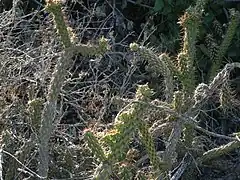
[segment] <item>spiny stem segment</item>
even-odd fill
[[[231,19],[229,25],[229,26],[222,42],[217,52],[217,54],[214,60],[210,73],[210,79],[213,79],[217,73],[219,69],[222,64],[222,60],[224,56],[227,51],[228,47],[229,47],[234,36],[237,28],[240,22],[240,15],[239,11],[237,11],[233,9],[230,10],[231,15]]]
[[[66,23],[65,22],[64,16],[62,11],[61,8],[62,7],[59,1],[48,1],[47,5],[46,6],[46,10],[53,14],[54,18],[54,20],[56,27],[57,31],[61,38],[61,42],[62,42],[65,48],[70,48],[68,47],[72,46],[71,40],[69,34]]]

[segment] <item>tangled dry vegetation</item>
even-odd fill
[[[240,66],[239,62],[223,64],[222,60],[230,45],[240,21],[239,12],[233,9],[229,11],[231,15],[227,30],[219,48],[213,47],[213,41],[208,42],[210,48],[209,56],[214,62],[209,71],[209,77],[203,83],[196,78],[197,45],[198,31],[207,1],[199,0],[188,8],[179,20],[183,32],[182,47],[178,54],[170,55],[145,46],[145,42],[135,43],[130,21],[124,22],[118,8],[109,3],[110,10],[103,11],[105,6],[90,1],[88,8],[83,2],[80,9],[85,13],[71,9],[72,2],[68,5],[48,0],[45,8],[26,15],[19,1],[15,1],[11,10],[0,12],[0,163],[0,179],[98,179],[169,179],[173,180],[182,179],[240,179],[240,126],[239,109],[240,99],[238,78]],[[121,32],[124,28],[122,36],[116,35],[115,31]]]

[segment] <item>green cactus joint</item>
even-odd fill
[[[194,136],[195,130],[194,131],[194,126],[190,124],[186,124],[188,125],[185,124],[185,128],[184,127],[183,132],[184,136],[183,137],[185,146],[189,148],[193,147],[192,146]]]
[[[136,92],[136,99],[139,100],[145,101],[149,101],[150,97],[152,97],[152,96],[154,92],[149,88],[147,84],[145,85],[139,85]]]
[[[102,148],[97,139],[94,135],[93,132],[89,131],[86,131],[85,134],[85,136],[84,136],[87,141],[89,147],[95,156],[96,157],[102,162],[106,161],[106,157]]]
[[[203,156],[197,159],[199,160],[196,160],[200,163],[205,163],[214,159],[220,156],[225,155],[234,150],[240,148],[240,143],[237,139],[236,141],[232,141],[225,145],[223,145],[219,147],[212,149],[206,152],[202,155]]]
[[[224,33],[223,32],[222,26],[218,20],[214,20],[213,22],[213,26],[216,34],[220,37],[223,37]]]
[[[148,131],[148,127],[147,124],[140,120],[138,120],[138,124],[137,124],[139,131],[141,135],[141,139],[143,142],[145,146],[148,153],[151,164],[152,164],[155,171],[161,170],[162,163],[157,155],[157,153],[155,147],[154,142],[152,137]]]
[[[182,111],[183,101],[183,93],[180,91],[176,91],[174,94],[173,106],[176,111],[180,113]]]
[[[131,51],[138,51],[139,49],[139,45],[136,43],[131,43],[130,46],[129,46]]]
[[[219,47],[215,41],[215,39],[214,39],[212,34],[207,34],[206,39],[206,43],[208,51],[208,54],[212,62],[214,62],[216,57],[217,57],[217,52],[219,48]]]
[[[68,48],[72,46],[71,39],[69,35],[68,29],[66,25],[63,13],[61,9],[61,4],[58,2],[60,1],[54,2],[51,1],[47,3],[46,10],[53,14],[56,27],[61,38],[61,41],[65,47],[66,48]]]
[[[196,83],[194,63],[196,58],[196,47],[195,47],[197,36],[198,36],[199,28],[204,7],[207,2],[207,1],[202,0],[204,1],[197,1],[196,6],[194,7],[189,7],[181,18],[180,17],[179,23],[182,27],[184,31],[183,44],[182,51],[179,53],[178,58],[178,67],[180,74],[180,80],[182,81],[184,92],[185,90],[186,94],[193,93]]]
[[[110,180],[110,176],[111,176],[113,169],[112,171],[112,166],[105,161],[105,162],[100,163],[100,164],[96,169],[95,171],[92,179],[95,180]]]
[[[30,115],[33,127],[37,129],[39,129],[41,122],[41,114],[43,106],[44,100],[39,98],[35,98],[37,99],[34,99],[28,102],[28,106],[29,106],[28,110],[30,113]]]
[[[153,139],[148,130],[149,129],[146,123],[142,120],[140,119],[142,118],[139,112],[143,113],[145,108],[143,105],[139,104],[138,103],[135,107],[136,115],[137,113],[136,120],[136,125],[141,135],[141,139],[147,150],[151,164],[152,164],[154,169],[156,172],[161,171],[163,163],[162,163],[157,155]],[[149,102],[152,95],[153,95],[153,91],[147,86],[149,85],[142,85],[138,87],[136,94],[136,99],[142,101]]]
[[[139,58],[144,61],[147,61],[148,63],[147,67],[146,65],[146,70],[149,72],[152,77],[158,77],[159,75],[163,75],[164,79],[165,89],[165,95],[167,102],[171,102],[173,94],[174,85],[173,80],[174,72],[175,74],[176,70],[169,56],[165,53],[162,53],[159,57],[157,54],[154,50],[153,48],[147,48],[143,46],[140,46],[136,43],[131,43],[130,46],[130,50],[139,55]],[[158,92],[158,87],[156,87],[156,91]]]
[[[112,152],[111,157],[113,161],[115,161],[117,160],[118,162],[123,160],[126,158],[126,154],[129,148],[128,146],[130,141],[133,136],[135,132],[136,127],[135,122],[135,117],[133,112],[129,111],[125,112],[124,112],[119,116],[117,121],[115,121],[115,129],[120,133],[117,133],[114,137],[114,143],[113,143],[111,148]]]
[[[231,18],[227,31],[223,40],[219,48],[218,49],[216,57],[214,60],[210,73],[210,79],[213,79],[217,73],[219,69],[222,64],[222,60],[224,56],[227,51],[228,47],[229,47],[234,36],[237,28],[240,22],[240,15],[239,11],[237,11],[233,9],[230,10]]]
[[[105,52],[110,49],[108,42],[109,41],[105,38],[104,37],[103,35],[99,40],[99,47],[101,51],[101,52]]]
[[[134,167],[127,163],[123,163],[119,168],[119,173],[118,173],[120,176],[122,180],[128,180],[133,178],[134,176],[133,171]]]

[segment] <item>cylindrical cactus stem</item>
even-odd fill
[[[80,53],[75,51],[74,51],[69,34],[66,23],[65,23],[63,14],[61,10],[61,5],[59,1],[55,0],[48,0],[46,8],[53,14],[54,18],[54,22],[58,31],[59,35],[61,36],[61,40],[65,48],[65,53],[64,51],[63,57],[61,57],[56,65],[54,72],[52,76],[49,88],[46,102],[42,112],[41,121],[41,126],[39,132],[39,164],[38,171],[40,175],[47,178],[48,173],[49,149],[48,143],[52,132],[54,130],[55,124],[54,120],[56,114],[57,104],[59,94],[64,82],[67,71],[72,62],[71,59],[75,54]],[[103,37],[99,43],[97,54],[101,53],[106,50],[106,46],[107,42]],[[94,55],[91,52],[90,55]],[[88,53],[83,55],[89,55]],[[86,47],[83,48],[86,50]],[[96,47],[93,48],[96,50]],[[93,52],[96,53],[96,51]]]
[[[182,52],[180,52],[178,56],[179,66],[178,68],[181,74],[180,79],[182,82],[184,91],[189,94],[192,94],[194,90],[196,83],[194,64],[194,63],[196,59],[196,46],[195,46],[199,30],[199,28],[203,11],[205,6],[207,2],[207,0],[198,0],[193,8],[191,5],[186,11],[182,17],[180,19],[179,23],[182,27],[184,31]]]
[[[147,125],[142,119],[141,115],[146,107],[141,104],[136,104],[135,107],[135,111],[136,109],[137,116],[135,120],[136,125],[140,133],[142,142],[145,146],[149,156],[150,161],[156,173],[157,172],[161,172],[165,169],[164,167],[164,163],[160,161],[159,156],[158,158],[157,154],[153,139],[151,135],[148,130],[149,129]],[[153,93],[146,84],[138,87],[136,95],[136,99],[142,101],[149,102],[150,100],[150,98]]]
[[[194,90],[195,84],[195,76],[194,63],[196,56],[196,49],[195,45],[198,32],[199,21],[199,17],[194,8],[190,7],[180,19],[180,23],[183,28],[184,32],[183,43],[182,51],[181,51],[178,56],[179,68],[178,66],[181,75],[180,80],[182,81],[184,90],[188,93],[190,93]]]
[[[182,92],[180,91],[176,91],[175,93],[174,91],[173,106],[174,110],[179,113],[182,113],[183,107],[183,99],[184,97]]]
[[[135,123],[134,122],[134,118],[135,118],[131,109],[129,111],[123,112],[117,117],[115,121],[115,125],[114,129],[106,133],[105,138],[104,136],[103,140],[106,144],[110,146],[111,153],[109,154],[108,159],[113,163],[119,162],[124,160],[126,158],[126,154],[129,148],[129,144],[131,139],[136,131]]]
[[[194,126],[190,124],[185,124],[185,126],[183,130],[184,138],[183,136],[184,140],[184,143],[187,148],[191,148],[192,146],[192,144],[194,136],[195,130],[194,131]]]
[[[153,77],[157,77],[161,74],[164,78],[165,89],[165,93],[166,101],[171,103],[173,94],[174,88],[174,83],[173,83],[175,68],[174,64],[172,63],[170,58],[166,53],[162,53],[159,57],[155,51],[153,49],[147,48],[143,46],[140,46],[136,43],[131,43],[130,45],[130,49],[138,54],[143,59],[148,62],[148,64],[146,68],[147,71],[150,72]]]
[[[219,69],[222,64],[222,60],[228,48],[229,47],[234,36],[237,28],[240,22],[240,15],[239,11],[237,11],[233,9],[230,10],[231,15],[231,19],[226,33],[222,42],[219,48],[218,49],[216,57],[214,60],[213,65],[210,72],[210,79],[213,79],[218,72]]]
[[[95,157],[99,159],[102,162],[106,161],[106,159],[107,159],[101,146],[97,139],[91,131],[87,131],[86,133],[85,131],[85,138],[87,141],[88,145]]]
[[[64,17],[63,13],[61,8],[62,8],[60,1],[55,1],[49,0],[47,1],[46,10],[53,14],[54,18],[54,22],[56,26],[57,31],[61,38],[61,40],[65,48],[70,48],[68,47],[72,46],[71,39],[69,33]]]
[[[106,162],[102,162],[96,169],[95,171],[92,179],[95,180],[108,180],[112,179],[110,177],[112,173],[112,167],[113,169],[112,165],[111,165]]]
[[[44,101],[42,100],[44,99],[37,98],[35,99],[34,99],[28,102],[28,106],[29,106],[28,110],[30,114],[31,122],[32,126],[37,130],[39,130],[41,121],[41,113]]]
[[[228,144],[224,145],[221,146],[210,150],[206,152],[201,156],[203,157],[199,157],[197,160],[197,162],[201,163],[205,163],[226,154],[230,153],[232,151],[240,148],[240,143],[237,139],[236,141],[229,142]]]
[[[153,139],[149,132],[148,133],[148,128],[146,124],[141,120],[139,118],[137,125],[138,128],[141,135],[141,139],[143,142],[143,143],[145,146],[149,156],[150,161],[155,171],[158,171],[162,169],[162,163],[157,155],[157,154]]]

